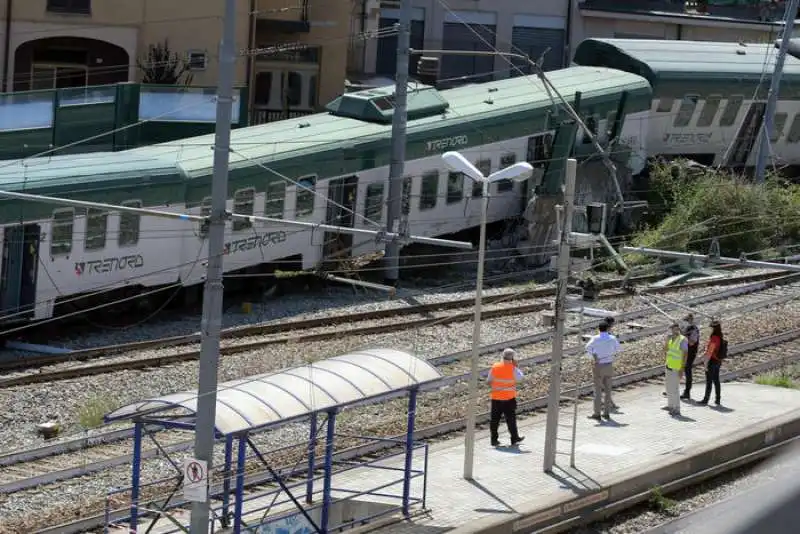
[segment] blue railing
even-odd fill
[[[412,449],[413,461],[423,463],[422,469],[410,469],[409,481],[406,485],[405,466],[378,465],[405,454],[405,440],[336,434],[336,437],[375,443],[395,444],[403,450],[363,462],[340,460],[333,460],[332,478],[357,469],[373,469],[385,472],[397,471],[400,475],[366,490],[332,486],[329,491],[335,506],[362,497],[374,497],[397,502],[396,506],[380,502],[386,509],[361,517],[356,517],[337,525],[328,525],[327,532],[338,532],[396,512],[410,505],[419,505],[425,509],[427,489],[428,444],[414,441]],[[256,517],[255,525],[252,520],[243,522],[243,532],[271,533],[279,523],[282,529],[295,524],[290,530],[290,534],[301,534],[314,531],[296,507],[269,515],[270,510],[293,503],[292,499],[285,495],[282,488],[278,487],[251,494],[242,499],[243,516]],[[187,506],[180,494],[180,476],[171,476],[139,485],[140,501],[138,505],[139,518],[151,521],[158,515],[166,516],[172,510]],[[235,468],[225,475],[223,466],[213,469],[211,493],[212,530],[235,509],[234,485],[236,477]],[[286,482],[287,489],[293,494],[301,495],[313,503],[320,496],[319,503],[304,508],[308,515],[325,507],[324,488],[308,491],[319,481],[324,480],[324,474],[307,476],[309,469],[304,466],[282,471],[280,475]],[[111,526],[124,524],[130,520],[130,487],[109,490],[105,504],[105,532],[110,533]],[[244,487],[252,489],[276,483],[265,469],[247,474]],[[307,442],[275,448],[261,455],[268,458],[296,447],[308,448]],[[149,495],[149,488],[171,484],[178,491]],[[406,496],[404,489],[412,480],[420,478],[422,487]],[[183,528],[177,527],[168,531],[159,530],[165,534],[187,532]],[[398,493],[387,490],[398,485],[402,487]],[[247,455],[248,460],[257,460],[258,454]],[[163,507],[163,502],[168,500],[169,504]],[[295,483],[287,481],[299,478]],[[422,454],[413,454],[421,450]],[[133,529],[139,525],[130,525]],[[324,439],[319,442],[324,446]]]

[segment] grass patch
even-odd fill
[[[677,505],[677,501],[664,496],[662,488],[657,486],[652,489],[650,498],[648,502],[651,508],[658,513],[667,514],[673,514]]]
[[[78,415],[79,424],[86,430],[94,429],[103,425],[104,423],[103,417],[116,408],[118,404],[115,400],[108,397],[100,396],[95,396],[86,402],[80,409]]]
[[[798,383],[791,374],[785,371],[780,372],[772,372],[759,375],[755,377],[755,383],[762,385],[791,389],[798,388]]]

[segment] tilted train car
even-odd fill
[[[649,118],[648,155],[685,156],[703,164],[739,168],[754,166],[758,151],[756,142],[766,108],[766,101],[778,51],[773,44],[751,44],[662,40],[586,39],[576,49],[573,62],[578,65],[607,67],[641,75],[649,81],[653,89],[653,104]],[[800,160],[800,61],[789,54],[786,59],[773,128],[770,136],[772,161],[778,164],[798,165]]]
[[[0,226],[3,255],[0,274],[0,320],[41,320],[61,312],[57,303],[94,293],[178,285],[193,286],[203,281],[207,248],[204,229],[195,222],[71,208],[5,199],[0,201]],[[328,106],[330,112],[235,130],[231,139],[228,209],[234,212],[379,230],[384,221],[390,155],[393,88],[345,94]],[[403,204],[411,235],[442,236],[479,225],[480,192],[467,177],[446,170],[440,155],[455,148],[471,158],[486,174],[525,158],[546,173],[555,131],[551,118],[553,103],[537,78],[531,75],[442,91],[423,86],[410,88],[408,138]],[[0,189],[116,204],[127,204],[195,214],[209,214],[214,136],[210,135],[114,153],[97,153],[37,159],[24,162],[0,162]],[[225,271],[229,273],[287,259],[295,260],[307,270],[338,251],[358,256],[384,247],[374,240],[314,231],[300,231],[295,227],[233,221],[227,225]],[[570,100],[580,91],[581,105],[605,117],[625,106],[617,123],[631,143],[632,154],[641,160],[652,93],[646,80],[637,75],[596,67],[576,67],[550,73],[550,81]],[[531,185],[503,181],[492,186],[488,222],[521,214]]]

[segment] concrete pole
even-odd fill
[[[482,182],[482,198],[477,271],[476,290],[474,309],[472,347],[469,388],[469,400],[467,408],[466,422],[464,466],[463,477],[469,480],[473,479],[474,449],[476,418],[476,408],[478,397],[478,387],[482,305],[482,293],[484,273],[486,238],[486,231],[489,197],[489,179],[485,176]]]
[[[567,288],[569,275],[571,246],[570,245],[576,181],[577,161],[573,159],[568,159],[566,168],[563,217],[561,233],[559,243],[558,264],[558,277],[555,310],[555,331],[552,343],[551,376],[549,391],[544,452],[544,472],[551,472],[554,465],[557,449],[558,425],[560,404],[563,345],[566,327],[567,305]]]
[[[766,106],[765,114],[760,133],[760,144],[757,158],[755,175],[757,183],[764,183],[767,159],[769,152],[770,137],[774,123],[778,95],[785,59],[792,34],[800,0],[791,0],[786,8],[783,31],[779,50],[776,60]]]
[[[223,307],[223,259],[225,232],[227,216],[228,178],[234,70],[236,57],[235,50],[235,28],[236,0],[226,0],[222,42],[220,48],[219,79],[217,92],[216,125],[213,166],[212,205],[208,238],[208,260],[203,302],[202,334],[194,454],[196,459],[205,460],[211,473],[215,438],[215,414],[221,327]],[[210,505],[208,497],[205,502],[196,502],[192,504],[190,530],[191,534],[205,534],[209,533]]]
[[[407,110],[407,91],[409,74],[410,30],[412,10],[412,0],[401,0],[397,55],[395,99],[392,127],[392,152],[390,164],[389,189],[387,201],[387,232],[407,232],[399,226],[401,222],[404,164],[406,148]],[[400,244],[400,239],[395,238],[387,241],[385,249],[385,284],[395,286],[399,278]]]

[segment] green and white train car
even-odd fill
[[[649,156],[685,156],[703,164],[739,168],[754,166],[758,150],[755,146],[765,112],[767,96],[778,50],[771,44],[751,44],[662,40],[586,39],[576,49],[573,62],[578,65],[606,67],[640,75],[649,81],[653,89],[653,103],[648,122],[649,132],[647,142]],[[787,54],[771,136],[771,156],[776,164],[797,165],[800,161],[800,60]]]
[[[203,228],[187,221],[58,207],[49,204],[2,200],[0,204],[0,238],[2,245],[0,320],[41,320],[60,313],[59,302],[87,294],[123,288],[135,290],[178,283],[188,287],[203,282],[207,243]],[[385,220],[391,140],[392,88],[346,94],[329,105],[330,112],[235,130],[231,138],[229,208],[233,212],[379,230]],[[404,208],[412,235],[442,236],[479,225],[479,190],[464,176],[446,171],[440,155],[457,148],[487,173],[525,159],[540,168],[548,166],[555,130],[552,123],[553,104],[536,76],[509,79],[443,91],[423,86],[410,88]],[[0,163],[0,189],[116,204],[128,204],[196,214],[209,213],[213,154],[213,134],[121,152],[85,154]],[[258,223],[229,222],[226,232],[225,272],[237,271],[288,258],[299,258],[303,268],[312,268],[337,251],[356,256],[383,248],[374,240]],[[576,67],[550,73],[550,80],[570,101],[580,91],[580,105],[605,117],[618,110],[623,93],[622,137],[632,140],[633,157],[641,160],[645,152],[646,116],[650,108],[651,90],[646,80],[638,75],[596,67]],[[501,183],[492,186],[488,222],[522,214],[529,184]]]

